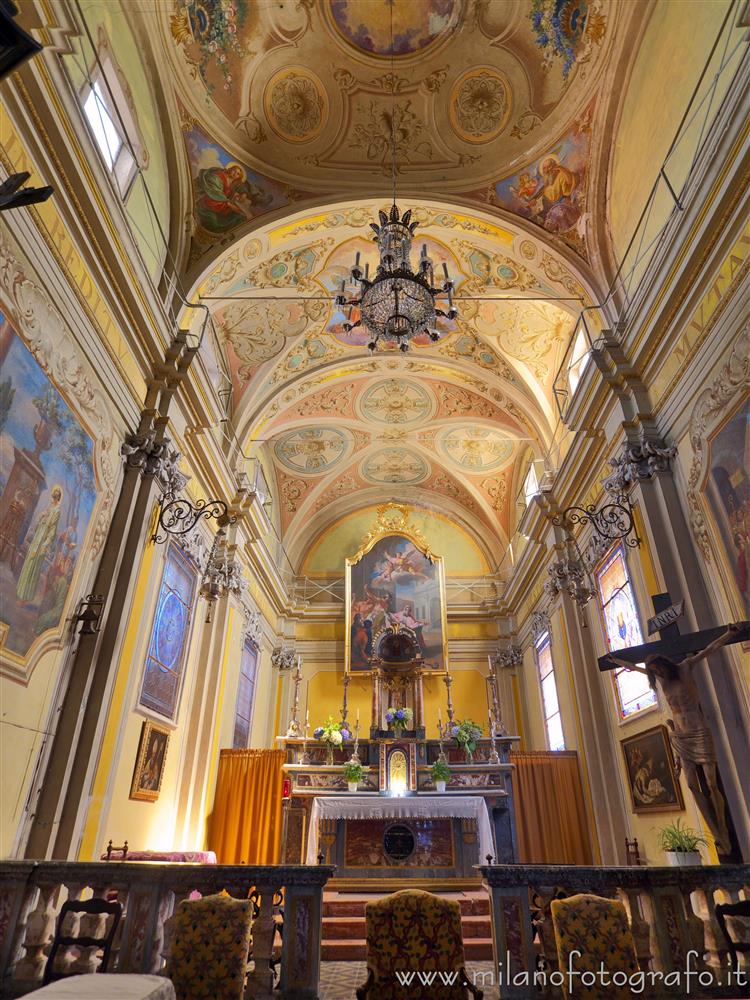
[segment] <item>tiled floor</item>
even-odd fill
[[[355,988],[366,981],[366,967],[364,962],[322,962],[319,995],[320,1000],[355,1000]],[[488,985],[482,986],[483,975],[492,972],[492,962],[467,962],[467,971],[470,977],[483,991],[485,1000],[498,1000],[499,994],[496,988]],[[485,982],[490,983],[490,976],[486,975]],[[478,978],[473,978],[476,973],[480,974]]]

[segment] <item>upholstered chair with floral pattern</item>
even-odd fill
[[[177,1000],[242,1000],[250,945],[253,905],[251,900],[237,900],[223,893],[194,900],[185,900],[179,903],[171,920],[170,934],[171,946],[165,972],[174,984]]]
[[[639,972],[633,936],[624,906],[620,901],[589,894],[579,894],[564,899],[552,900],[550,909],[555,935],[559,968],[563,975],[563,994],[566,1000],[631,1000],[633,993],[627,984],[615,985],[612,981],[613,973],[621,973],[614,978],[617,984]],[[569,965],[575,972],[594,973],[596,977],[567,977]],[[599,976],[602,964],[609,976]]]
[[[405,889],[382,899],[368,903],[366,907],[367,981],[355,991],[359,1000],[466,1000],[470,993],[481,1000],[483,994],[470,982],[465,970],[460,908],[458,903],[418,889]]]

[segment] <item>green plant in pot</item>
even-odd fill
[[[683,820],[678,818],[676,822],[660,829],[659,836],[661,849],[665,852],[668,864],[674,866],[694,866],[703,864],[698,848],[700,844],[707,846],[707,841],[696,831],[684,825]]]
[[[344,766],[344,773],[348,786],[350,792],[356,792],[359,784],[364,774],[365,769],[360,762],[350,760]]]
[[[444,792],[446,787],[446,782],[450,781],[451,773],[450,768],[445,760],[438,759],[431,767],[431,776],[438,792]]]

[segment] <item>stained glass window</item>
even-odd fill
[[[176,718],[185,653],[188,644],[196,584],[196,571],[177,546],[170,544],[167,550],[163,575],[153,622],[149,647],[140,698],[140,704],[171,720]]]
[[[644,641],[634,594],[626,563],[624,548],[620,545],[612,550],[596,571],[596,579],[603,616],[608,649],[612,651],[626,647],[641,645]],[[656,696],[644,674],[621,668],[614,672],[616,690],[621,718],[625,719],[657,703]]]
[[[535,645],[536,658],[542,697],[542,703],[548,749],[556,751],[565,749],[565,743],[554,668],[552,657],[550,634],[546,631],[537,638]]]
[[[241,659],[233,741],[233,748],[238,749],[246,748],[249,743],[254,701],[258,655],[257,648],[251,641],[247,640],[244,645]]]

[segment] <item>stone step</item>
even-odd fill
[[[332,939],[322,940],[321,949],[321,956],[323,961],[366,961],[366,945],[364,940]],[[465,957],[467,961],[491,961],[493,958],[492,941],[491,937],[483,938],[476,937],[472,938],[465,938],[464,943]]]
[[[388,894],[374,894],[324,893],[323,900],[323,917],[329,916],[333,917],[346,916],[358,917],[364,915],[367,902],[381,898]],[[462,915],[490,915],[490,902],[489,897],[485,892],[465,893],[446,893],[439,893],[443,898],[456,900],[460,906]]]
[[[366,926],[364,917],[337,916],[324,918],[322,926],[322,940],[357,940],[364,941],[366,936]],[[464,940],[476,938],[491,938],[491,921],[489,916],[477,916],[471,915],[462,917],[462,931]]]

